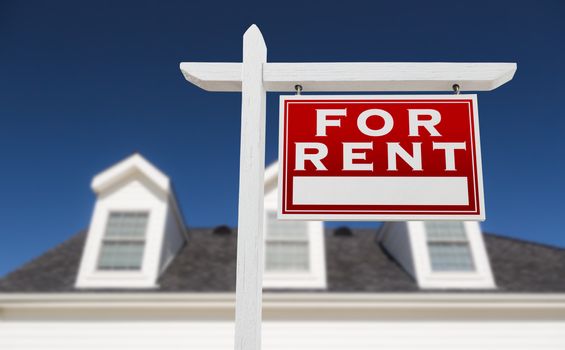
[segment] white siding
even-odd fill
[[[483,322],[477,321],[421,322],[349,321],[264,321],[263,326],[263,350],[286,349],[321,349],[325,350],[338,349],[482,349],[565,349],[565,322],[528,322],[496,321]],[[228,321],[191,321],[187,320],[155,321],[59,321],[55,322],[15,321],[0,322],[0,349],[74,349],[135,350],[150,349],[166,350],[171,349],[233,349],[233,324]]]

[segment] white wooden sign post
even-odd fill
[[[180,64],[180,69],[188,81],[208,91],[242,91],[239,207],[238,226],[236,301],[235,332],[235,350],[259,350],[261,346],[261,306],[263,259],[263,212],[266,91],[292,92],[298,84],[306,91],[451,91],[455,83],[467,91],[485,91],[492,90],[511,80],[516,70],[516,63],[267,63],[266,56],[267,50],[261,33],[257,26],[253,25],[243,35],[243,63],[208,63],[184,62]]]

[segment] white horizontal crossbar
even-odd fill
[[[490,91],[504,84],[512,79],[517,68],[516,63],[393,63],[380,62],[376,63],[263,63],[263,81],[267,91],[287,92],[295,90],[295,84],[301,84],[305,92],[326,91],[452,91],[454,84],[459,84],[462,91]],[[241,63],[218,63],[184,62],[180,64],[182,73],[188,81],[207,91],[241,91]]]

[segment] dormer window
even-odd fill
[[[98,262],[98,270],[141,270],[144,249],[148,218],[149,214],[146,212],[111,212],[108,219]]]
[[[416,279],[420,288],[425,289],[491,289],[496,288],[480,227],[478,222],[444,221],[410,221],[408,222],[395,222],[387,223],[383,226],[380,238],[383,245],[405,270]]]
[[[265,242],[265,271],[262,285],[266,288],[297,289],[326,288],[325,256],[323,223],[318,221],[290,221],[277,219],[276,209],[270,207],[265,210],[264,238]]]
[[[310,267],[309,252],[308,223],[303,221],[283,221],[277,220],[277,213],[270,210],[267,214],[267,221],[265,233],[265,238],[266,242],[265,249],[265,270],[268,272],[308,272]]]
[[[137,153],[94,177],[92,184],[92,188],[96,194],[96,200],[75,286],[81,288],[121,289],[126,288],[156,288],[160,274],[165,270],[186,241],[185,225],[168,177]]]
[[[425,222],[425,226],[427,238],[431,267],[433,272],[460,271],[473,271],[475,270],[470,246],[463,222]]]
[[[326,271],[324,233],[323,221],[303,221],[281,220],[277,219],[277,205],[278,201],[277,182],[278,174],[277,169],[278,165],[275,163],[266,169],[265,174],[264,230],[265,254],[265,259],[263,281],[263,287],[271,289],[319,289],[326,288]]]

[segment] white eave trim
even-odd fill
[[[479,307],[498,309],[521,308],[549,308],[565,310],[565,293],[450,293],[384,293],[380,294],[350,293],[312,293],[263,293],[263,308],[321,308],[325,309],[360,308],[400,308],[404,309],[417,308],[475,308]],[[221,307],[233,308],[235,301],[235,294],[231,293],[62,293],[58,294],[46,293],[8,293],[0,295],[0,309],[12,308],[43,307],[47,308],[66,307],[135,307],[153,308],[170,307],[188,307],[192,308]]]
[[[138,172],[142,174],[146,177],[162,191],[168,194],[170,193],[170,181],[168,177],[144,158],[140,155],[136,153],[105,170],[94,177],[91,184],[93,191],[98,194],[104,191],[115,183],[119,181],[133,172]]]

